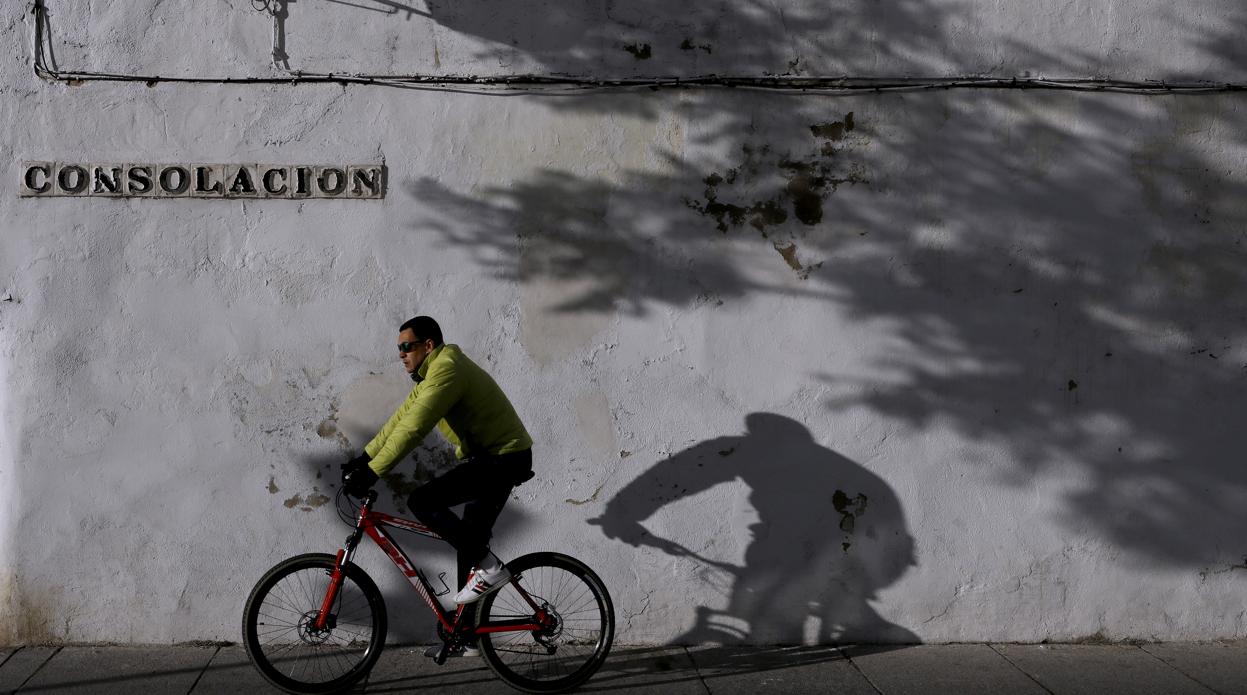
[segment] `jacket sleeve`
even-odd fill
[[[414,386],[400,406],[391,416],[382,428],[365,447],[364,451],[371,459],[375,459],[390,435],[409,411],[416,398],[418,386]]]
[[[417,385],[408,398],[365,449],[371,459],[369,465],[378,476],[383,475],[395,465],[424,439],[431,430],[458,401],[462,394],[463,386],[452,363],[447,362],[433,365],[423,382]]]

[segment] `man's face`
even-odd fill
[[[400,332],[398,339],[400,359],[408,373],[415,373],[423,361],[433,349],[432,341],[427,339],[419,342],[413,331],[407,329]]]

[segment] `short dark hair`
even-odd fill
[[[433,318],[426,316],[417,316],[407,321],[400,326],[400,332],[407,330],[411,330],[415,335],[419,341],[430,339],[434,342],[435,347],[442,345],[443,341],[443,336],[439,325]]]

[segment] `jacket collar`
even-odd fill
[[[443,343],[428,354],[419,367],[413,376],[413,380],[418,384],[426,378],[431,362],[439,356],[447,345]]]

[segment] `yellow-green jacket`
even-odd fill
[[[417,370],[420,379],[404,402],[365,448],[372,470],[382,476],[425,438],[435,425],[456,448],[457,457],[518,452],[531,448],[532,441],[510,402],[494,380],[455,345],[443,344],[432,351]]]

